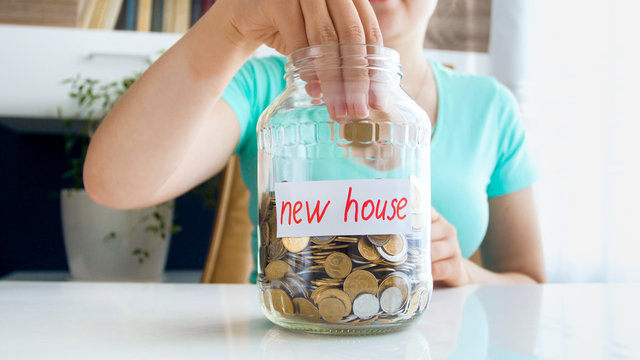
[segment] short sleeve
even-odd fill
[[[498,109],[498,116],[497,131],[499,135],[497,150],[497,161],[487,188],[487,197],[494,197],[514,192],[525,188],[535,183],[535,170],[527,146],[526,133],[522,123],[516,99],[508,89],[501,84],[497,84],[496,105]]]
[[[284,57],[268,57],[264,58],[253,58],[248,60],[235,75],[227,87],[222,95],[222,99],[230,106],[235,113],[239,123],[241,131],[241,137],[235,152],[238,153],[245,145],[249,136],[250,132],[255,132],[258,119],[261,114],[268,105],[281,93],[284,88],[284,65],[286,61]]]

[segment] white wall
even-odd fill
[[[639,26],[640,2],[631,0],[590,1],[586,0],[493,0],[492,28],[490,54],[491,72],[512,89],[520,101],[534,156],[538,164],[539,178],[536,190],[543,235],[548,274],[551,281],[640,281],[640,113],[637,106],[640,102],[640,67]]]

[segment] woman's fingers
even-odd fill
[[[450,241],[434,241],[431,245],[431,258],[432,262],[436,262],[441,260],[448,259],[454,257],[458,255],[457,250],[457,244],[454,244]]]
[[[322,94],[331,118],[336,119],[342,118],[346,113],[346,105],[340,67],[340,54],[337,47],[315,47],[311,66],[315,67],[315,71],[301,74],[303,80],[307,81],[307,90],[312,97],[318,93],[318,87]],[[338,43],[340,40],[326,2],[315,0],[301,0],[301,8],[303,12],[307,39],[310,45],[325,45]]]
[[[277,49],[284,48],[289,53],[293,51],[310,45],[306,34],[304,17],[299,1],[277,1],[271,4],[268,2],[263,2],[263,6],[267,7],[271,13],[270,17],[272,18],[274,28],[270,29],[266,28],[260,30],[267,33],[260,36],[263,38],[272,39],[268,42],[276,42],[276,44],[271,44],[276,46]],[[284,42],[284,46],[277,44],[279,42]],[[245,11],[252,11],[250,8]]]
[[[363,118],[368,116],[368,96],[369,82],[367,52],[364,46],[340,45],[340,55],[345,97],[348,115],[355,119]],[[327,0],[328,8],[339,38],[339,42],[343,44],[364,44],[366,41],[363,25],[357,9],[353,1],[337,0]]]
[[[370,89],[370,74],[367,49],[361,46],[343,45],[339,47],[329,46],[316,49],[317,55],[312,53],[317,71],[300,74],[306,84],[306,90],[311,96],[316,98],[321,92],[331,117],[337,120],[347,115],[354,118],[363,118],[368,116]],[[375,14],[367,0],[302,0],[299,5],[304,18],[304,24],[308,43],[312,45],[335,44],[369,44],[382,45],[382,39]],[[381,97],[373,94],[376,109]]]
[[[378,70],[385,66],[378,57],[380,49],[376,47],[367,47],[368,63],[369,67],[368,74],[369,81],[368,104],[371,108],[378,110],[383,110],[386,106],[387,101],[389,97],[388,94],[387,83],[388,75],[382,70]],[[364,31],[367,44],[382,46],[383,42],[382,35],[376,15],[371,6],[369,0],[354,0]]]

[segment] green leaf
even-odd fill
[[[172,234],[178,233],[178,232],[182,231],[182,227],[179,225],[172,225],[169,232]]]
[[[138,249],[133,250],[133,255],[137,255],[141,254],[142,250],[140,248],[136,248]]]
[[[153,233],[157,233],[161,230],[160,229],[158,226],[150,225],[146,227],[146,231],[153,232]]]

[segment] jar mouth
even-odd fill
[[[336,43],[334,44],[323,44],[307,46],[293,51],[287,57],[288,62],[293,62],[300,57],[301,54],[315,55],[317,55],[321,51],[314,51],[314,49],[333,48],[339,48],[341,49],[347,47],[367,49],[367,55],[381,55],[389,57],[389,60],[399,64],[399,53],[395,50],[391,48],[379,45],[359,43]]]
[[[358,43],[337,43],[335,44],[328,44],[314,45],[298,49],[294,51],[287,56],[286,73],[285,78],[311,71],[334,69],[360,68],[381,71],[402,77],[399,53],[395,50],[384,46]]]

